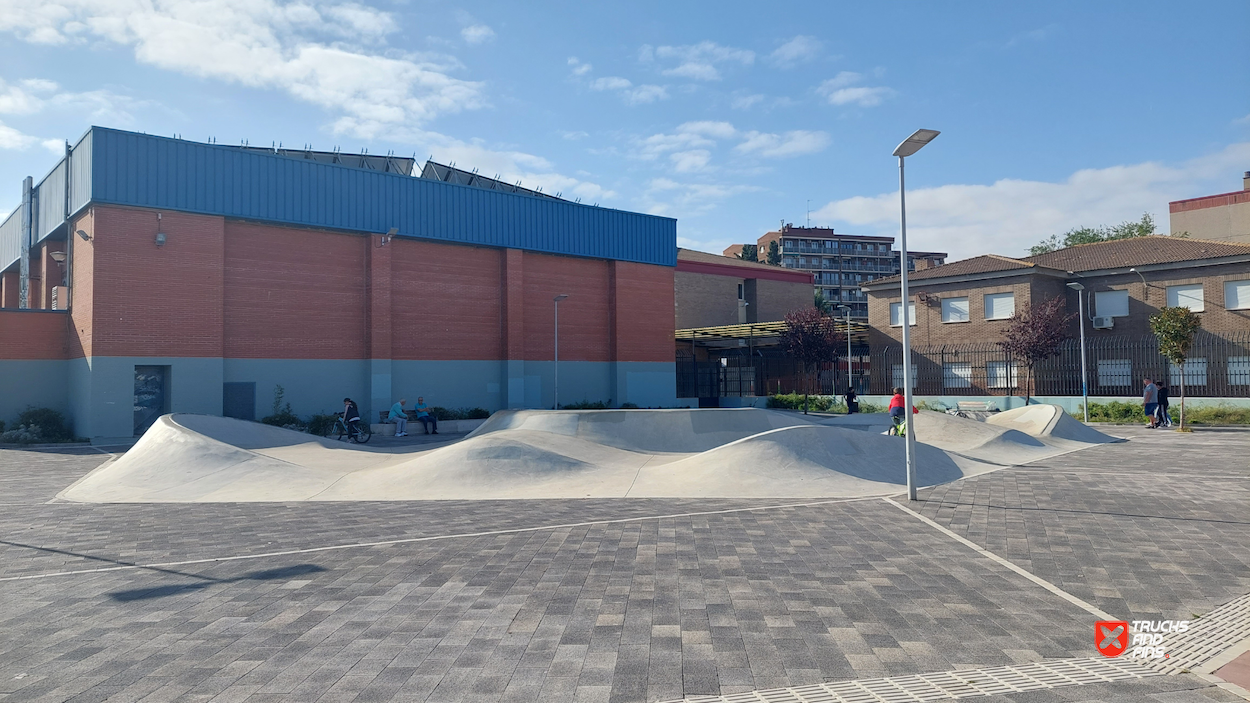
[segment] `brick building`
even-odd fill
[[[1246,244],[1250,244],[1250,170],[1243,174],[1243,190],[1177,201],[1169,202],[1170,228],[1171,233],[1187,232],[1192,238]]]
[[[1151,336],[1148,318],[1164,306],[1186,306],[1200,314],[1204,333],[1216,338],[1240,340],[1250,333],[1250,245],[1160,236],[1153,236],[1076,246],[1024,259],[986,254],[909,275],[912,346],[921,350],[917,366],[933,366],[932,377],[950,388],[966,388],[970,379],[1006,394],[1016,371],[1006,367],[1003,359],[962,360],[929,358],[942,351],[991,347],[1000,340],[1015,311],[1033,303],[1063,296],[1068,312],[1078,313],[1078,293],[1066,285],[1072,281],[1085,286],[1085,333],[1091,349],[1111,348]],[[869,297],[870,343],[874,351],[901,348],[903,315],[897,276],[863,286]],[[1228,372],[1231,385],[1241,385],[1242,365],[1250,365],[1250,358],[1234,348]],[[1119,355],[1114,366],[1108,361],[1102,365],[1103,378],[1115,375],[1131,395],[1132,385]],[[891,370],[882,365],[873,371],[882,375],[879,386],[898,385],[902,367]],[[1091,362],[1091,383],[1097,386],[1098,360]],[[1077,338],[1079,318],[1073,320],[1069,335]],[[1156,361],[1143,359],[1132,363],[1138,367]]]
[[[53,407],[72,416],[77,434],[99,440],[131,436],[160,411],[196,412],[250,418],[266,415],[278,384],[299,415],[338,410],[345,395],[357,399],[365,413],[384,409],[401,396],[447,407],[551,407],[553,398],[554,296],[569,295],[560,304],[560,399],[674,405],[673,314],[675,220],[375,170],[369,165],[328,164],[284,155],[92,128],[42,183],[28,188],[27,202],[0,227],[0,417],[7,420],[28,405]]]
[[[677,329],[682,329],[778,321],[793,309],[813,306],[812,274],[686,249],[679,249],[674,280]]]
[[[899,252],[893,249],[893,237],[838,234],[831,228],[798,227],[784,222],[779,230],[767,232],[757,240],[759,258],[764,259],[772,242],[777,242],[782,256],[781,265],[786,268],[812,273],[814,289],[835,305],[844,304],[850,308],[855,319],[866,322],[868,318],[867,298],[860,287],[876,279],[898,274],[900,270]],[[909,270],[942,265],[947,255],[939,252],[911,252],[908,257]],[[725,250],[726,256],[741,251],[741,245],[734,245]]]

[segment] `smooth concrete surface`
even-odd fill
[[[753,409],[670,410],[500,411],[463,440],[419,447],[373,447],[347,444],[256,423],[212,416],[180,414],[163,416],[130,451],[96,470],[60,494],[63,499],[86,502],[213,502],[634,497],[848,497],[895,494],[903,483],[904,443],[900,438],[882,435],[860,415],[853,424],[840,418]],[[1025,431],[927,411],[916,418],[921,485],[933,485],[1111,440],[1087,427],[1084,436],[1056,420],[1063,412],[1055,407],[1049,415],[1008,418]]]

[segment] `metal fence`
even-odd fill
[[[914,393],[924,395],[1023,395],[1026,384],[1026,367],[992,343],[913,348],[912,355]],[[1155,336],[1138,337],[1109,337],[1087,340],[1086,349],[1089,396],[1134,396],[1141,392],[1142,378],[1163,379],[1172,387],[1180,386],[1181,370],[1161,357]],[[1184,373],[1186,395],[1210,397],[1250,397],[1250,332],[1221,336],[1200,331],[1189,354]],[[1081,396],[1081,353],[1079,340],[1068,340],[1062,344],[1058,355],[1038,363],[1034,369],[1032,395]],[[888,346],[871,351],[871,394],[889,394],[892,387],[902,387],[902,346]]]
[[[746,353],[725,355],[700,361],[688,350],[679,350],[676,355],[677,398],[701,398],[755,396],[807,392],[825,395],[841,395],[850,384],[860,394],[868,393],[871,377],[868,367],[869,358],[867,346],[853,346],[851,362],[853,373],[848,377],[845,353],[805,375],[799,362],[781,355],[753,356]]]

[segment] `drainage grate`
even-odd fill
[[[702,696],[685,699],[686,703],[917,703],[1034,691],[1066,686],[1094,684],[1156,676],[1162,673],[1145,668],[1134,660],[1100,658],[1052,660],[1023,665],[983,669],[931,673],[887,678],[843,681],[788,688],[756,691],[718,696]]]
[[[1250,595],[1246,595],[1220,606],[1199,619],[1192,621],[1189,629],[1184,633],[1165,636],[1165,644],[1169,658],[1156,660],[1140,660],[1142,664],[1160,673],[1175,674],[1184,669],[1193,670],[1226,650],[1250,637]]]

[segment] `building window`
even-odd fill
[[[1130,359],[1104,359],[1097,362],[1097,379],[1099,387],[1124,387],[1128,388],[1133,386],[1132,371],[1132,363]]]
[[[1250,280],[1242,280],[1240,281],[1229,281],[1224,283],[1225,299],[1225,307],[1230,310],[1245,309],[1250,309]]]
[[[1207,362],[1205,358],[1187,358],[1184,369],[1184,385],[1189,386],[1207,386]],[[1173,362],[1170,366],[1169,381],[1172,386],[1178,386],[1181,378],[1181,367]]]
[[[942,309],[942,322],[946,323],[969,322],[969,299],[965,297],[942,299],[941,303]]]
[[[943,365],[943,386],[946,388],[971,388],[972,367],[970,362],[948,362]]]
[[[890,326],[902,326],[902,307],[901,303],[890,303]],[[908,321],[911,326],[916,326],[916,314],[915,303],[908,303]]]
[[[1227,358],[1228,380],[1229,385],[1238,386],[1250,386],[1250,356],[1231,356]]]
[[[737,298],[739,301],[744,300],[744,283],[737,283]]]
[[[892,370],[892,387],[899,388],[904,388],[903,367],[902,363],[893,365]],[[918,380],[917,376],[917,368],[916,364],[911,364],[911,382],[912,390],[916,389]]]
[[[1167,287],[1167,307],[1185,307],[1194,312],[1204,312],[1204,291],[1202,283],[1172,286]]]
[[[1008,319],[1014,316],[1015,312],[1014,293],[996,293],[994,294],[985,294],[984,301],[985,319],[992,320]]]
[[[1128,290],[1112,290],[1095,292],[1095,299],[1096,315],[1103,317],[1127,317],[1129,313]]]
[[[785,249],[793,249],[795,245],[795,240],[791,239],[783,239]]]
[[[1018,375],[1017,366],[1013,363],[1005,361],[989,361],[986,366],[987,384],[988,388],[1016,388]]]

